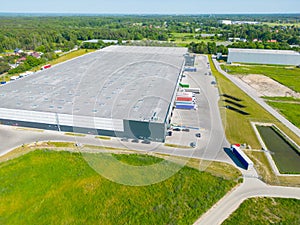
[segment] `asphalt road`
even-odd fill
[[[247,94],[254,100],[259,104],[266,110],[270,113],[282,123],[292,131],[299,137],[300,137],[300,129],[294,125],[279,113],[265,102],[264,100],[257,95],[257,92],[248,85],[239,79],[234,76],[230,75],[221,69],[220,65],[219,64],[216,59],[213,59],[213,61],[218,71],[221,73],[230,80],[237,86]]]

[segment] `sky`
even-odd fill
[[[122,14],[207,14],[258,13],[300,13],[300,0],[236,0],[1,0],[0,8],[0,12],[36,12],[41,13],[45,12],[60,13],[77,13]]]

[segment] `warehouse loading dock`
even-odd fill
[[[0,87],[1,91],[0,98],[0,119],[2,123],[11,125],[12,123],[24,126],[62,130],[111,136],[146,139],[163,142],[166,134],[166,129],[171,117],[175,95],[179,85],[179,80],[184,68],[184,56],[188,49],[183,48],[141,47],[111,46],[96,52],[86,55],[52,67],[48,69],[23,78]]]

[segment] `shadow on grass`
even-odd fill
[[[226,94],[221,95],[227,98],[229,98],[236,101],[240,101],[238,102],[242,101],[242,100],[233,96]]]
[[[226,107],[226,108],[241,114],[244,115],[250,115],[250,114],[246,112],[233,107],[229,105],[224,106]]]
[[[246,106],[240,104],[230,100],[226,99],[222,101],[226,101],[224,102],[232,104],[240,108],[246,108]]]
[[[225,152],[231,159],[236,165],[237,166],[243,169],[247,169],[246,168],[239,160],[235,155],[230,149],[231,148],[223,148]]]

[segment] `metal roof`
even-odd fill
[[[55,66],[51,68],[11,82],[0,87],[0,108],[57,113],[62,114],[103,118],[124,119],[142,121],[154,120],[157,122],[164,122],[184,61],[183,55],[188,52],[186,48],[148,47],[111,46],[94,53],[88,54]]]

